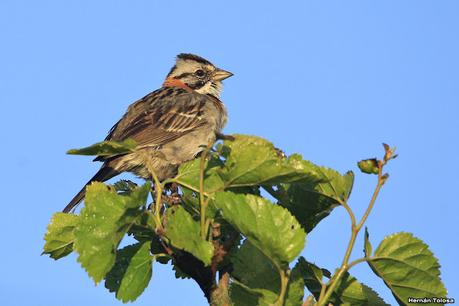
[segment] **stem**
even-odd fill
[[[163,231],[163,229],[161,219],[160,212],[162,201],[162,186],[156,174],[149,158],[147,154],[144,154],[144,158],[145,164],[153,179],[155,187],[155,196],[156,194],[155,205],[154,214],[156,226],[156,231]]]
[[[334,291],[339,281],[344,274],[347,269],[347,265],[342,265],[338,272],[334,275],[330,281],[331,283],[323,297],[319,299],[319,300],[316,305],[317,306],[325,306],[328,301],[331,295]]]
[[[186,188],[198,193],[200,191],[194,187],[193,186],[179,180],[175,179],[172,179],[168,182],[173,182],[178,184]],[[206,194],[205,194],[206,196],[208,195]]]
[[[317,302],[316,306],[321,305],[325,305],[328,301],[328,300],[335,289],[340,280],[346,272],[356,265],[362,262],[364,262],[368,260],[368,258],[360,258],[358,259],[353,261],[349,264],[342,265],[339,271],[334,275],[330,281],[331,283],[330,287],[326,291],[327,285],[323,284],[321,290],[318,302]]]
[[[384,166],[387,161],[387,159],[379,163],[378,168],[379,168],[377,185],[376,186],[371,199],[365,212],[358,224],[356,222],[354,214],[349,206],[346,202],[341,202],[342,205],[350,215],[352,223],[351,237],[342,263],[339,269],[327,284],[328,289],[326,291],[324,295],[320,297],[318,302],[317,302],[316,306],[324,306],[328,301],[331,295],[335,290],[339,282],[342,277],[350,268],[359,263],[366,260],[365,258],[356,260],[348,264],[356,239],[360,230],[367,219],[373,208],[377,197],[379,193],[381,188],[384,184],[386,179],[383,177],[382,172]]]
[[[351,255],[353,248],[354,247],[358,232],[358,230],[353,224],[352,228],[352,232],[350,240],[347,247],[345,255],[343,259],[342,266],[347,264]]]
[[[378,176],[378,182],[369,204],[362,218],[357,226],[357,231],[359,231],[367,219],[375,203],[377,197],[381,189],[385,182],[385,181],[382,177],[382,169],[383,165],[381,165],[379,171],[380,169]]]
[[[170,254],[162,253],[158,253],[150,256],[155,260],[156,260],[157,257],[168,257],[169,255]]]
[[[348,202],[342,201],[339,199],[337,199],[340,204],[345,208],[349,215],[351,219],[351,223],[353,228],[356,224],[356,219],[354,214],[352,210],[347,203]]]
[[[276,306],[283,306],[284,304],[285,296],[286,296],[289,278],[290,270],[288,269],[283,269],[280,267],[278,267],[280,276],[281,284],[281,290],[278,298],[276,302],[275,303]]]
[[[163,230],[161,218],[160,213],[162,202],[162,189],[158,179],[155,176],[155,185],[159,186],[156,188],[155,189],[156,194],[155,207],[156,226],[156,230],[158,231],[158,230],[162,231]]]
[[[205,229],[208,229],[213,221],[213,219],[207,219],[205,225]],[[212,231],[208,231],[207,239],[208,241],[212,241]]]
[[[324,294],[325,294],[326,288],[327,287],[325,283],[324,285],[321,281],[321,289],[319,297],[319,301],[320,300],[322,299]]]
[[[200,170],[199,187],[200,209],[200,217],[201,233],[201,237],[202,239],[206,239],[208,226],[207,228],[206,226],[206,210],[208,203],[208,199],[205,199],[204,194],[204,176],[206,160],[207,154],[209,149],[207,148],[203,151],[202,152],[200,162]]]
[[[347,267],[346,271],[350,270],[351,268],[360,263],[365,262],[369,260],[369,258],[363,257],[364,258],[360,258],[355,260],[350,263],[349,264]]]

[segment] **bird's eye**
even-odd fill
[[[199,69],[195,71],[195,75],[199,77],[203,77],[205,74],[204,70],[200,69]]]

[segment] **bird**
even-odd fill
[[[109,131],[104,141],[121,141],[131,138],[137,143],[136,148],[131,152],[114,156],[108,158],[99,156],[93,160],[103,162],[100,169],[73,198],[63,210],[66,214],[70,212],[84,199],[87,186],[93,182],[104,182],[123,172],[130,172],[143,179],[152,180],[151,174],[145,163],[146,155],[159,181],[175,177],[180,165],[193,159],[209,145],[214,143],[225,125],[228,117],[226,108],[220,97],[223,86],[222,81],[232,76],[231,72],[219,68],[204,58],[194,54],[182,53],[176,56],[175,64],[168,73],[161,87],[131,104],[123,116]]]

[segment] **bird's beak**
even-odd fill
[[[226,71],[222,69],[216,69],[214,73],[214,80],[219,81],[221,81],[230,77],[233,76],[233,73]]]

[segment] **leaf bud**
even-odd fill
[[[359,161],[358,164],[359,169],[364,173],[371,174],[378,174],[379,172],[379,161],[375,158],[370,158],[372,159],[367,159]]]
[[[393,159],[397,157],[397,155],[394,155],[395,150],[396,148],[394,147],[392,148],[388,145],[384,143],[383,142],[383,146],[385,150],[384,161],[386,162],[391,159]]]

